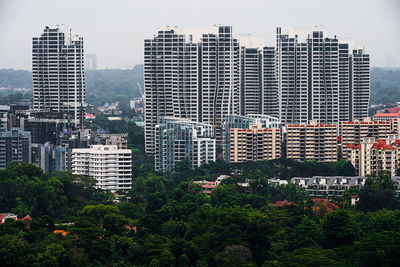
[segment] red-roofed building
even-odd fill
[[[18,219],[17,215],[10,213],[1,213],[0,216],[0,224],[2,224],[8,219],[13,219],[15,221],[30,221],[32,220],[30,216],[28,215],[20,219]]]
[[[328,199],[322,198],[314,198],[316,199],[312,199],[312,201],[314,205],[313,210],[314,212],[318,212],[320,208],[321,205],[323,205],[328,213],[338,209],[340,209],[340,207],[328,201]]]
[[[365,118],[361,121],[341,122],[341,142],[342,152],[343,158],[348,159],[350,158],[351,150],[348,146],[350,144],[360,144],[361,140],[365,137],[370,136],[374,137],[378,139],[385,139],[391,131],[391,123],[388,121],[373,121],[369,118]]]
[[[270,204],[269,205],[269,206],[273,206],[283,208],[281,207],[296,205],[296,203],[291,201],[284,200],[282,201],[277,201],[276,203]]]
[[[350,160],[359,176],[364,176],[379,172],[385,170],[390,171],[392,176],[396,176],[396,172],[399,167],[399,152],[400,144],[399,135],[394,133],[389,135],[387,139],[383,140],[377,140],[373,137],[366,137],[362,139],[361,143],[357,145],[350,144],[345,147],[350,151]]]

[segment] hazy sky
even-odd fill
[[[371,56],[372,66],[389,67],[400,67],[400,0],[244,0],[101,0],[0,0],[0,68],[31,69],[31,61],[32,37],[40,35],[46,25],[65,24],[71,27],[75,33],[84,37],[85,52],[97,54],[99,68],[127,68],[143,62],[143,40],[152,37],[159,27],[178,25],[179,28],[211,26],[215,24],[233,25],[234,34],[250,34],[256,37],[263,37],[267,45],[275,45],[275,27],[312,27],[316,25],[324,25],[325,29],[338,37],[351,39],[359,46],[363,46]]]

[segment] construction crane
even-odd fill
[[[144,94],[138,81],[137,84],[137,85],[139,89],[142,99],[144,99]]]

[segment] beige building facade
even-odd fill
[[[263,128],[259,125],[250,125],[250,129],[232,128],[230,130],[230,162],[240,162],[262,160],[269,160],[276,159],[281,157],[281,130],[278,128]]]
[[[322,162],[326,162],[337,161],[337,124],[321,124],[311,120],[309,124],[291,124],[287,125],[287,158],[298,160],[310,160]]]

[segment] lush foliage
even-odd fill
[[[1,209],[23,213],[29,211],[33,218],[33,222],[8,221],[0,226],[0,261],[3,266],[229,266],[395,266],[400,258],[400,210],[380,209],[386,204],[369,197],[371,190],[377,192],[372,196],[380,196],[384,190],[394,190],[388,182],[386,174],[381,174],[369,182],[365,190],[360,193],[361,201],[377,202],[376,211],[365,211],[351,207],[341,209],[320,217],[313,212],[308,194],[292,185],[285,187],[277,187],[267,183],[268,176],[259,169],[246,169],[246,174],[239,174],[225,180],[208,196],[201,192],[201,186],[191,183],[196,172],[198,178],[212,177],[221,167],[218,163],[193,171],[183,168],[175,173],[156,174],[151,172],[143,172],[133,180],[133,189],[118,203],[106,203],[107,193],[91,189],[89,180],[66,173],[49,176],[44,174],[36,167],[29,165],[14,165],[0,173],[2,204]],[[297,205],[278,208],[267,204],[284,199],[294,201]],[[247,179],[250,188],[242,188],[236,183]],[[65,236],[53,233],[54,229],[67,231]],[[394,195],[392,201],[398,202]]]
[[[47,215],[54,219],[64,218],[75,215],[77,210],[81,209],[89,204],[109,203],[112,196],[109,194],[93,188],[95,181],[88,177],[72,175],[70,172],[61,172],[53,174],[46,174],[39,168],[30,164],[11,164],[6,170],[0,170],[0,211],[11,212],[21,216],[29,214],[34,217],[38,217]]]

